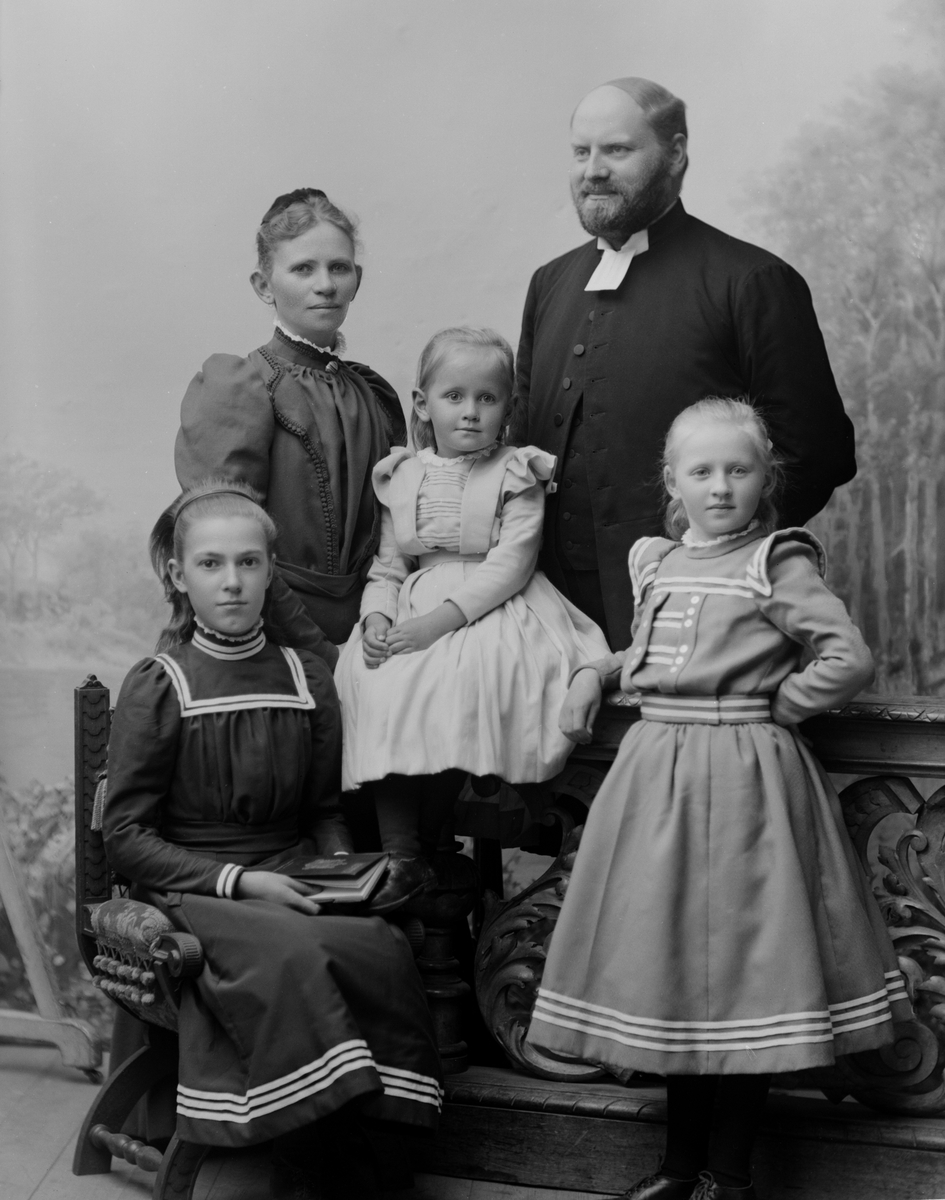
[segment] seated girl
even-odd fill
[[[344,717],[343,786],[347,791],[373,780],[382,844],[392,855],[391,871],[375,906],[396,906],[429,884],[432,872],[427,862],[464,774],[495,775],[512,784],[540,783],[561,771],[572,745],[558,729],[557,718],[572,668],[608,650],[601,630],[535,570],[542,529],[546,483],[552,478],[556,459],[534,447],[515,448],[502,443],[515,407],[513,354],[505,340],[490,330],[451,328],[436,334],[421,354],[410,429],[418,452],[397,449],[374,469],[374,487],[382,508],[381,540],[361,601],[361,620],[343,650],[335,673]]]
[[[377,507],[371,481],[372,467],[406,436],[397,394],[384,379],[362,364],[345,361],[341,326],[361,284],[361,268],[356,262],[357,236],[355,222],[317,189],[306,188],[278,197],[265,215],[257,234],[258,265],[250,280],[257,295],[275,311],[275,330],[270,342],[243,358],[221,353],[209,357],[184,396],[175,454],[176,470],[182,489],[210,476],[248,482],[261,494],[264,506],[276,523],[278,563],[272,585],[274,611],[296,646],[313,649],[333,668],[338,656],[335,644],[345,641],[358,618],[361,590],[377,544]]]
[[[184,1140],[233,1148],[275,1139],[273,1196],[372,1195],[368,1157],[346,1112],[428,1128],[435,1126],[441,1097],[437,1051],[423,989],[403,934],[377,917],[334,916],[319,910],[303,884],[273,870],[302,849],[333,853],[346,847],[337,811],[341,720],[330,672],[316,654],[286,647],[268,618],[276,529],[248,485],[215,481],[189,489],[164,513],[151,536],[152,559],[173,607],[173,619],[160,638],[159,653],[132,668],[117,701],[109,749],[109,783],[103,830],[110,863],[133,883],[136,895],[158,906],[178,928],[198,936],[205,952],[204,973],[181,996],[177,1131]],[[330,1134],[322,1137],[313,1123],[329,1121]]]

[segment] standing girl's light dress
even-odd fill
[[[135,895],[162,908],[177,928],[198,936],[206,958],[202,974],[181,995],[177,1133],[187,1141],[216,1146],[246,1146],[297,1130],[356,1101],[364,1115],[434,1129],[441,1101],[439,1060],[423,987],[403,935],[380,919],[306,914],[265,900],[232,898],[242,868],[269,870],[299,852],[301,839],[315,839],[337,800],[340,717],[330,672],[315,654],[272,645],[258,629],[239,639],[199,628],[191,642],[135,665],[125,680],[117,703],[109,746],[109,778],[103,830],[110,863],[135,884]]]
[[[469,623],[418,652],[394,655],[372,671],[363,662],[360,626],[354,630],[339,659],[335,674],[344,716],[343,787],[348,790],[389,775],[432,775],[455,767],[476,775],[496,774],[510,783],[539,782],[559,772],[573,746],[558,730],[557,717],[573,668],[608,651],[602,632],[535,570],[543,522],[545,482],[552,477],[555,459],[534,447],[493,446],[458,458],[442,458],[427,447],[415,455],[398,448],[374,470],[374,485],[382,510],[381,542],[361,601],[362,618],[375,611],[396,622],[427,614],[449,600],[457,605]]]
[[[872,677],[872,659],[844,607],[823,583],[823,550],[805,529],[765,535],[751,532],[694,549],[656,537],[637,541],[629,556],[638,615],[634,641],[626,656],[621,685],[642,692],[642,720],[630,728],[591,809],[536,1003],[528,1039],[545,1049],[596,1063],[624,1080],[635,1070],[683,1075],[785,1072],[830,1064],[836,1057],[893,1041],[893,1020],[912,1016],[893,947],[843,825],[839,801],[823,770],[790,725],[850,700]]]

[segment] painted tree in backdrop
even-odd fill
[[[859,472],[855,481],[837,494],[813,527],[828,545],[831,583],[846,601],[877,658],[876,692],[899,694],[945,694],[945,69],[945,13],[941,4],[915,0],[903,10],[941,57],[939,68],[924,73],[903,67],[882,69],[827,121],[806,128],[755,194],[756,212],[766,243],[797,267],[809,282],[841,393],[857,429]]]

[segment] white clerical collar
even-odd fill
[[[584,291],[607,291],[617,289],[623,281],[634,257],[648,250],[649,246],[647,229],[642,229],[633,234],[619,250],[615,250],[602,238],[598,238],[598,248],[604,252]]]

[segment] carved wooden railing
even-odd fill
[[[945,1112],[945,785],[924,799],[912,779],[945,777],[945,701],[924,699],[886,700],[865,699],[808,721],[801,729],[824,766],[832,773],[861,776],[840,792],[847,827],[888,924],[915,1009],[915,1020],[897,1025],[897,1040],[886,1048],[840,1059],[835,1068],[791,1077],[800,1086],[818,1085],[832,1099],[848,1094],[878,1110],[930,1115]],[[563,773],[547,785],[554,800],[544,819],[562,823],[562,851],[544,874],[509,902],[488,901],[476,957],[476,991],[483,1017],[514,1066],[538,1076],[574,1082],[599,1078],[602,1072],[579,1063],[569,1064],[545,1056],[524,1042],[544,966],[546,950],[568,884],[584,816],[627,729],[637,717],[636,710],[611,704],[604,707],[596,723],[593,744],[576,749]]]

